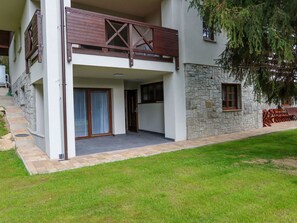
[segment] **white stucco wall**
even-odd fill
[[[177,141],[184,140],[186,139],[186,126],[185,91],[185,83],[184,68],[183,64],[185,60],[185,54],[184,33],[184,29],[183,25],[184,19],[183,11],[181,10],[183,6],[183,0],[163,0],[161,5],[162,13],[162,26],[178,30],[179,31],[180,67],[178,71],[174,70],[172,73],[165,75],[163,79],[164,85],[164,101],[165,133],[165,137],[173,139]]]
[[[37,3],[33,2],[30,0],[26,0],[25,6],[23,12],[22,18],[20,22],[20,25],[18,29],[14,31],[15,33],[9,49],[9,55],[10,69],[11,81],[12,85],[24,72],[25,74],[25,48],[24,37],[24,33],[33,16],[33,15],[38,7],[39,7]],[[15,50],[15,43],[16,45],[16,53]]]
[[[211,42],[203,40],[203,28],[202,21],[198,14],[197,10],[193,9],[189,9],[189,2],[182,0],[162,0],[162,26],[170,28],[178,29],[179,33],[180,49],[180,60],[181,64],[188,63],[211,65],[215,65],[214,59],[217,59],[219,55],[223,52],[226,42],[226,37],[222,33],[216,35],[216,42]]]
[[[215,39],[217,41],[213,42],[205,41],[203,38],[203,26],[202,21],[198,14],[197,10],[193,9],[189,9],[189,2],[182,0],[172,0],[175,1],[179,1],[181,4],[181,8],[178,10],[181,10],[183,15],[182,20],[182,35],[181,37],[184,44],[184,48],[182,49],[184,56],[183,63],[189,63],[209,65],[215,65],[215,61],[223,51],[225,47],[226,41],[226,37],[221,33],[216,34]]]
[[[75,65],[80,65],[93,66],[102,67],[119,68],[134,69],[155,71],[166,72],[174,72],[175,68],[174,64],[172,63],[143,60],[134,60],[134,66],[130,68],[129,64],[129,60],[125,58],[114,57],[104,56],[89,55],[81,54],[77,54],[73,53],[72,58],[72,64]]]
[[[44,43],[43,54],[43,64],[45,72],[43,80],[44,92],[45,112],[44,116],[45,122],[45,131],[46,151],[51,159],[58,159],[60,154],[64,154],[64,134],[63,124],[62,105],[61,72],[61,34],[60,11],[60,0],[54,0],[48,1],[46,0],[41,0],[41,11],[43,18],[43,39]],[[72,142],[68,142],[69,148],[69,158],[75,156],[74,139],[68,138]],[[67,0],[65,0],[65,4],[67,7]]]
[[[44,75],[46,72],[45,68],[44,63],[39,63],[37,62],[35,63],[31,66],[30,71],[31,83],[34,84],[34,83],[43,79]]]
[[[164,115],[164,103],[149,103],[147,104],[140,104],[138,105],[139,123],[139,129],[142,130],[165,134]]]
[[[138,85],[138,115],[139,129],[142,130],[148,131],[165,134],[165,130],[164,111],[164,103],[148,103],[142,104],[141,101],[141,85],[143,85],[153,83],[161,82],[163,81],[163,77],[159,77],[161,78],[153,78]]]
[[[162,25],[161,16],[161,9],[157,11],[156,11],[147,17],[145,18],[144,22],[147,23],[158,26],[161,26]]]
[[[43,85],[41,84],[36,84],[35,87],[35,91],[36,109],[36,131],[38,135],[43,136],[44,136],[45,131],[44,114],[44,98]]]
[[[132,15],[129,15],[125,13],[122,13],[110,10],[105,9],[92,6],[88,5],[80,4],[76,3],[72,3],[72,7],[84,10],[95,12],[99,13],[113,16],[118,17],[134,20],[142,22],[144,21],[144,19],[140,17]]]
[[[124,134],[126,133],[125,126],[125,111],[124,90],[124,81],[122,80],[101,79],[89,78],[74,78],[74,87],[77,88],[109,88],[113,91],[111,92],[112,96],[112,108],[113,134],[117,135],[118,134]]]

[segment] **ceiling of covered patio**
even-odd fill
[[[20,25],[20,22],[25,4],[25,0],[1,0],[0,5],[1,3],[0,10],[0,30],[11,31],[16,31]]]

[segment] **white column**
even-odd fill
[[[46,151],[51,159],[59,159],[59,154],[63,154],[62,126],[61,124],[63,119],[61,111],[61,89],[60,85],[61,81],[61,53],[60,32],[59,27],[60,21],[59,0],[51,0],[53,1],[41,0],[41,10],[43,18],[43,40],[44,44],[43,55],[43,64],[45,72],[44,81],[44,93],[45,125],[45,137]]]
[[[162,26],[178,30],[179,32],[180,68],[179,70],[165,76],[163,80],[164,82],[164,105],[165,127],[165,137],[173,139],[176,141],[184,140],[187,138],[186,129],[186,109],[185,86],[185,80],[183,58],[184,51],[182,23],[183,13],[182,15],[183,0],[162,0]]]
[[[176,130],[176,125],[175,118],[176,120],[175,103],[174,90],[173,75],[175,74],[168,74],[163,77],[164,89],[164,115],[165,133],[165,137],[171,139],[175,139],[176,137],[175,128]]]
[[[66,63],[66,87],[67,107],[67,128],[68,136],[67,134],[68,144],[68,157],[71,158],[76,156],[75,143],[75,132],[74,113],[74,94],[73,75],[73,67],[72,63]]]
[[[45,129],[44,126],[44,96],[43,85],[41,84],[37,84],[35,85],[36,109],[36,132],[40,135],[44,136]]]
[[[72,62],[68,63],[67,58],[67,42],[65,38],[65,51],[66,53],[65,58],[66,84],[66,88],[67,118],[67,130],[68,150],[68,158],[71,158],[76,156],[75,143],[75,133],[74,112],[74,94],[73,73],[73,66]],[[71,7],[71,0],[64,0],[64,6],[67,7]],[[67,15],[65,14],[65,25],[64,30],[66,36],[66,17]],[[65,13],[65,9],[64,12]]]

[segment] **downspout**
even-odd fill
[[[61,27],[61,44],[62,50],[61,48],[62,64],[62,98],[63,107],[62,105],[63,113],[63,120],[64,140],[64,160],[68,160],[68,139],[67,120],[67,105],[66,86],[66,69],[65,58],[66,60],[65,54],[66,56],[65,49],[65,27],[64,4],[64,0],[60,0],[60,7]]]

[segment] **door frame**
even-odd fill
[[[83,139],[93,138],[98,137],[109,136],[113,135],[113,128],[112,109],[112,105],[111,88],[74,88],[74,90],[76,89],[81,90],[85,90],[86,92],[86,106],[87,110],[88,128],[88,136],[79,137],[75,137],[76,140]],[[108,107],[109,111],[109,131],[108,133],[100,134],[92,134],[92,122],[91,103],[91,92],[106,91],[108,95],[109,105]]]
[[[136,132],[138,132],[139,128],[138,111],[138,90],[136,89],[130,89],[132,90],[125,90],[125,110],[126,114],[125,114],[127,126],[126,124],[126,131],[132,131],[134,130],[129,130],[129,118],[128,109],[129,111],[128,106],[128,93],[129,91],[131,92],[135,92],[136,97],[136,101],[135,105],[137,110],[135,113],[136,129],[135,133]]]

